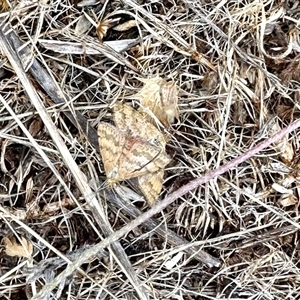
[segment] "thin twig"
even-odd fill
[[[183,186],[168,196],[162,201],[143,214],[138,217],[125,226],[108,237],[98,244],[83,253],[80,259],[67,266],[68,267],[50,283],[45,285],[39,293],[30,300],[37,300],[45,296],[44,291],[48,291],[55,288],[63,278],[65,278],[73,273],[84,262],[104,248],[109,246],[113,242],[119,239],[123,236],[127,234],[132,230],[143,223],[150,218],[164,209],[177,199],[203,184],[232,169],[238,165],[252,157],[273,143],[281,139],[293,131],[300,127],[300,119],[287,126],[271,137],[252,148],[241,155],[215,170],[210,172],[202,177],[194,180]],[[296,228],[300,228],[299,224]]]

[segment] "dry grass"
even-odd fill
[[[129,233],[99,252],[94,246],[148,209],[145,200],[130,182],[121,183],[115,190],[107,190],[95,129],[100,121],[112,122],[111,107],[116,100],[123,100],[137,108],[139,103],[130,97],[144,86],[139,79],[159,76],[175,82],[179,89],[180,120],[169,129],[162,129],[171,136],[166,149],[172,160],[165,173],[164,189],[160,199],[191,181],[235,158],[299,118],[299,99],[300,53],[299,34],[300,5],[295,1],[191,1],[187,0],[139,1],[128,0],[120,1],[7,1],[2,0],[0,20],[1,53],[0,142],[0,199],[2,250],[1,254],[0,299],[111,299],[298,299],[300,278],[298,234],[299,204],[299,142],[297,130],[226,173],[189,192],[139,227],[132,226]],[[6,253],[5,246],[12,237],[25,248],[24,253],[11,256]],[[125,31],[117,31],[112,28],[123,24]],[[117,49],[113,41],[120,41]],[[167,267],[173,257],[174,264]]]

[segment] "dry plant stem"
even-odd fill
[[[214,23],[211,19],[208,18],[203,10],[203,7],[196,1],[184,0],[184,2],[187,6],[190,9],[203,20],[207,23],[207,26],[210,26],[213,30],[217,32],[221,38],[225,39],[233,49],[235,49],[237,54],[246,62],[254,66],[263,72],[272,82],[277,83],[278,83],[278,78],[273,75],[273,74],[268,72],[263,68],[259,62],[255,60],[253,55],[250,55],[244,51],[237,45],[229,39],[226,33],[216,25]]]
[[[64,96],[60,90],[60,88],[56,86],[55,82],[45,69],[41,66],[37,59],[33,57],[29,70],[30,73],[41,86],[51,99],[57,104],[65,104]],[[97,131],[92,127],[89,124],[83,115],[79,111],[71,112],[63,110],[63,112],[78,129],[81,129],[88,138],[89,142],[97,149],[99,149],[98,138]],[[155,219],[149,219],[148,223],[144,224],[150,232],[154,229],[157,234],[163,237],[168,236],[167,240],[170,245],[175,246],[178,246],[185,242],[176,234],[169,229],[167,233],[164,227],[158,228],[157,227]],[[202,250],[189,248],[187,251],[190,255],[194,255],[194,258],[209,266],[220,266],[220,261]],[[30,54],[30,49],[27,47],[23,47],[17,35],[11,30],[7,35],[7,39],[18,49],[22,47],[22,49],[19,54],[24,61]],[[134,218],[142,213],[138,210],[135,212],[136,209],[133,205],[133,209],[126,209],[127,213]],[[117,197],[110,196],[107,200],[119,207],[118,200],[114,201]],[[73,117],[75,113],[77,117]]]
[[[117,231],[93,247],[83,253],[80,259],[70,265],[50,283],[44,286],[43,289],[31,300],[37,300],[44,295],[44,290],[54,289],[60,282],[64,278],[70,275],[84,262],[104,248],[109,246],[113,242],[119,239],[123,236],[127,234],[132,230],[143,223],[154,215],[160,212],[177,199],[201,185],[232,169],[238,165],[252,157],[268,146],[277,141],[278,141],[293,131],[300,127],[300,119],[287,126],[271,137],[257,145],[231,161],[215,170],[210,172],[202,177],[194,180],[182,187],[165,198],[162,202],[158,203],[152,208],[135,219],[121,229]]]
[[[40,66],[40,63],[33,56],[29,70],[30,73],[41,86],[51,99],[57,104],[64,105],[66,102],[64,98],[68,98],[64,95],[63,95],[59,87],[55,83],[53,79],[44,68]],[[97,131],[92,127],[90,125],[82,114],[77,111],[73,112],[67,111],[62,111],[66,116],[77,128],[82,130],[88,137],[90,143],[98,149],[99,148]],[[14,46],[17,50],[23,46],[18,37],[12,30],[7,34],[7,38]],[[30,51],[29,47],[26,47],[21,50],[19,54],[23,60],[21,61],[26,61],[26,58],[30,55]]]
[[[286,236],[293,234],[299,230],[292,225],[288,225],[290,226],[285,226],[280,228],[272,229],[274,230],[269,230],[263,234],[259,234],[254,237],[249,238],[242,241],[238,244],[238,249],[241,249],[251,247],[251,248],[266,242],[269,241],[273,241],[283,237]]]
[[[173,49],[177,52],[189,57],[190,56],[197,53],[198,58],[195,60],[204,64],[212,70],[216,71],[215,67],[201,54],[196,51],[191,45],[171,28],[166,24],[152,14],[145,10],[142,6],[131,0],[123,0],[123,2],[130,6],[135,10],[139,12],[144,18],[148,18],[152,23],[155,28],[154,30],[143,21],[140,17],[139,20],[156,39],[164,43],[168,46]],[[168,38],[163,37],[159,32],[165,32],[169,34],[176,42],[180,44],[182,48],[178,47]],[[130,14],[128,11],[124,13]]]
[[[191,243],[176,234],[172,231],[164,228],[164,226],[159,226],[159,222],[154,219],[150,218],[146,219],[143,225],[148,231],[152,231],[154,229],[156,234],[160,235],[163,239],[167,237],[167,241],[169,245],[174,246],[182,246]],[[136,218],[143,213],[131,203],[127,201],[126,204],[123,199],[119,197],[109,189],[106,189],[105,192],[107,200],[114,206],[131,216]],[[190,247],[186,248],[185,252],[202,263],[203,263],[209,267],[216,267],[220,266],[220,260],[214,257],[202,250],[196,247]]]
[[[16,224],[33,237],[34,237],[40,242],[45,245],[45,246],[59,257],[58,259],[60,259],[66,263],[70,263],[72,262],[68,256],[69,255],[65,255],[58,250],[50,244],[28,226],[21,221],[14,215],[9,212],[4,208],[0,205],[0,217],[6,219],[8,223],[9,222],[14,221]],[[14,273],[15,269],[12,269],[12,270],[4,274],[0,278],[0,282],[3,283],[5,278],[7,278],[12,274]],[[86,272],[81,269],[78,269],[79,273],[81,274],[92,281],[94,280],[86,273]],[[24,261],[25,262],[15,267],[21,269],[22,265],[27,263]],[[102,255],[102,253],[98,253],[98,255]],[[4,99],[1,97],[0,95],[0,99]],[[107,256],[107,253],[103,254]]]
[[[259,198],[252,194],[246,192],[236,187],[236,191],[237,191],[247,196],[250,200],[254,201],[262,207],[276,215],[282,219],[282,220],[287,222],[299,230],[300,228],[300,226],[298,222],[291,219],[290,219],[273,208],[269,205],[259,199]],[[293,124],[299,121],[299,120],[292,123]],[[231,185],[230,181],[228,184]]]
[[[103,210],[98,201],[93,195],[93,193],[86,181],[84,177],[67,148],[48,114],[32,84],[27,77],[19,58],[16,52],[7,40],[5,35],[0,28],[0,45],[3,52],[7,57],[16,73],[23,85],[27,93],[29,98],[35,106],[58,149],[65,163],[71,171],[74,178],[79,189],[82,193],[88,204],[92,210],[98,212],[96,213],[98,224],[106,236],[108,236],[114,232],[107,220]],[[148,299],[148,295],[144,287],[136,275],[126,254],[119,242],[111,245],[113,250],[110,252],[135,289],[140,299]],[[16,116],[16,121],[36,148],[43,159],[47,162],[48,159],[45,153],[41,150],[36,142],[26,129],[20,120]],[[69,189],[58,174],[58,178],[66,190]],[[56,170],[52,164],[50,164],[53,172],[57,174]],[[5,103],[4,104],[10,111],[10,107]],[[13,116],[15,114],[11,112]]]

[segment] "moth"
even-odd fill
[[[153,145],[160,147],[165,152],[166,141],[165,136],[158,130],[156,126],[149,122],[149,115],[140,111],[136,110],[130,106],[120,102],[116,102],[113,109],[114,115],[114,121],[117,127],[128,131],[132,137],[136,137],[140,136],[144,137],[147,141]],[[154,205],[161,191],[162,187],[164,172],[164,168],[162,168],[155,172],[151,172],[141,176],[137,177],[137,182],[141,191],[144,195],[147,201],[150,206]]]
[[[166,145],[166,140],[164,136],[156,127],[156,126],[149,122],[148,115],[136,110],[130,106],[120,102],[116,102],[113,108],[114,116],[114,121],[117,127],[121,129],[125,130],[133,137],[142,137],[150,143],[159,147],[164,150]]]
[[[164,169],[165,167],[170,161],[169,157],[162,148],[152,144],[140,136],[131,136],[127,131],[106,123],[100,123],[98,127],[99,145],[100,151],[102,158],[107,179],[108,185],[111,186],[118,182],[156,172]]]
[[[164,169],[161,169],[157,171],[152,173],[148,173],[137,178],[138,183],[141,191],[144,195],[146,198],[149,205],[149,206],[153,206],[155,203],[161,191],[163,183]]]

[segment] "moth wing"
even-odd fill
[[[118,162],[122,153],[123,149],[126,139],[124,134],[117,128],[107,123],[100,123],[98,127],[99,146],[102,159],[105,171],[107,176],[109,175],[114,168],[118,166]]]
[[[148,142],[141,140],[137,140],[129,140],[124,148],[123,152],[120,158],[119,165],[119,173],[121,180],[124,180],[140,176],[150,172],[151,173],[155,172],[160,169],[164,168],[170,161],[169,156],[158,147],[153,145]]]
[[[149,206],[153,206],[155,203],[161,191],[163,182],[164,171],[165,170],[161,169],[153,173],[149,173],[142,176],[138,177],[138,183],[141,191],[144,195],[149,205]]]
[[[136,125],[136,123],[142,124],[144,120],[144,116],[137,111],[132,107],[128,105],[118,101],[119,102],[116,102],[113,108],[114,116],[114,121],[117,127],[122,129],[131,131],[133,132],[133,136],[137,136],[140,135],[142,129],[141,127]]]
[[[121,129],[125,130],[133,137],[137,137],[142,136],[146,140],[153,145],[160,147],[163,149],[165,148],[166,142],[164,135],[149,121],[149,116],[145,113],[136,110],[130,106],[120,102],[116,102],[113,109],[114,113],[114,121],[117,127]]]

